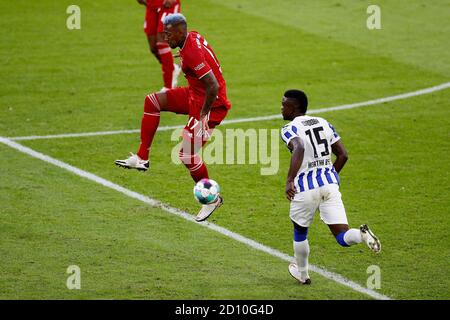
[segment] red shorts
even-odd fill
[[[186,139],[193,141],[196,133],[200,126],[198,123],[200,116],[201,109],[204,103],[204,99],[194,97],[190,93],[189,87],[180,87],[178,88],[170,89],[166,91],[167,97],[167,107],[169,111],[179,114],[185,114],[189,115],[188,123],[186,125],[184,129],[183,136]],[[214,106],[211,110],[208,116],[208,127],[211,129],[209,133],[210,136],[213,129],[222,122],[222,121],[226,116],[228,112],[228,108],[225,106]]]
[[[153,36],[159,33],[163,33],[163,23],[164,19],[167,15],[180,12],[180,3],[178,2],[170,8],[162,7],[158,9],[154,9],[147,6],[144,24],[144,32],[149,36]]]

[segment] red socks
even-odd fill
[[[159,59],[162,65],[162,71],[163,75],[164,87],[168,88],[172,88],[172,83],[174,67],[174,61],[172,53],[170,47],[167,43],[162,42],[158,42],[157,45]]]
[[[160,119],[160,107],[159,102],[157,97],[154,93],[146,96],[144,104],[144,114],[141,123],[141,143],[137,154],[140,158],[144,160],[148,160],[149,152],[154,136],[159,125]]]
[[[197,182],[204,178],[209,178],[208,171],[205,164],[204,163],[201,159],[199,155],[195,154],[194,155],[183,153],[183,150],[180,150],[179,157],[182,162],[190,172],[191,176],[195,182]]]
[[[137,155],[144,160],[148,160],[150,148],[155,134],[159,125],[160,119],[160,105],[156,94],[154,93],[146,96],[144,104],[144,113],[141,124],[141,143]],[[184,153],[182,148],[179,154],[179,158],[189,171],[194,181],[197,182],[204,178],[209,178],[208,171],[200,156],[196,154]]]

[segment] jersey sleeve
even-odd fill
[[[330,134],[330,141],[331,145],[340,140],[340,136],[339,135],[332,124],[330,123],[328,123],[328,126]]]
[[[299,136],[297,134],[298,131],[296,127],[291,124],[288,124],[281,128],[281,137],[283,141],[289,149],[289,144],[292,139]]]
[[[198,79],[202,78],[208,73],[212,70],[208,63],[206,59],[202,48],[202,44],[200,43],[200,39],[196,38],[193,42],[189,49],[188,53],[184,57],[183,62],[188,68],[192,70]]]

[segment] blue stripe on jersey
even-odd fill
[[[286,132],[285,131],[284,136],[288,139],[293,136],[288,132]]]
[[[331,171],[334,175],[338,184],[339,186],[340,184],[340,179],[338,174],[335,170],[333,166],[331,170]]]
[[[294,126],[291,127],[294,134],[297,134],[298,131],[296,127]]]
[[[314,188],[314,183],[313,185],[312,175],[313,171],[309,171],[311,172],[308,172],[307,176],[308,186],[309,190],[315,189]]]
[[[309,172],[303,172],[298,175],[298,186],[299,192],[305,192],[305,184],[307,183],[308,190],[312,190],[316,188],[321,187],[327,184],[336,184],[340,185],[340,181],[338,173],[336,172],[334,168],[318,168],[310,170]],[[324,174],[326,178],[326,181],[323,177],[322,174]],[[315,179],[316,183],[313,183]],[[306,180],[305,178],[306,175]]]
[[[304,192],[305,191],[303,182],[303,178],[305,174],[303,173],[302,172],[299,176],[298,182],[300,190],[300,192]]]
[[[322,170],[321,168],[318,168],[317,171],[316,179],[319,186],[320,187],[324,185],[324,183],[321,176]]]
[[[325,175],[328,182],[330,184],[334,183],[334,182],[331,177],[329,173],[330,169],[328,168],[326,168],[325,171]]]
[[[340,137],[339,136],[336,131],[334,127],[331,123],[328,123],[330,128],[332,129],[335,139],[336,138]]]

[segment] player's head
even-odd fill
[[[293,120],[295,117],[306,114],[308,104],[308,100],[306,94],[302,91],[294,89],[288,90],[284,93],[282,100],[282,104],[281,111],[284,120]]]
[[[169,45],[172,49],[183,46],[187,33],[187,23],[186,18],[181,14],[177,13],[175,14],[171,14],[165,17],[163,22],[165,38]]]

